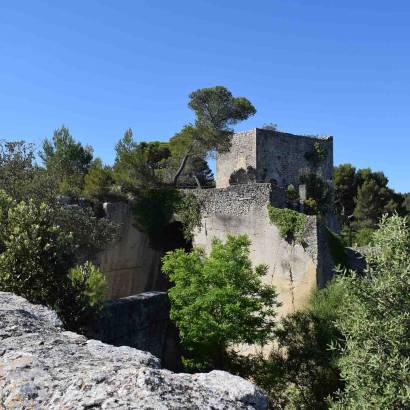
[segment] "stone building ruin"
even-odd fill
[[[290,207],[285,188],[292,184],[296,189],[300,186],[299,179],[304,172],[311,171],[318,173],[330,184],[332,179],[333,163],[333,137],[299,136],[276,131],[256,128],[249,131],[233,134],[231,152],[217,156],[216,177],[216,188],[188,190],[197,196],[202,208],[200,228],[196,229],[193,236],[193,246],[200,246],[209,251],[214,237],[224,240],[229,235],[247,234],[252,242],[250,256],[253,264],[268,264],[268,272],[262,280],[276,286],[279,300],[282,304],[280,314],[286,314],[303,306],[316,286],[322,286],[331,277],[334,264],[326,237],[326,230],[323,220],[316,216],[308,216],[302,243],[290,243],[280,235],[279,229],[269,221],[268,205],[278,208]],[[100,267],[107,276],[109,287],[109,298],[120,298],[147,291],[166,290],[167,283],[160,269],[161,251],[150,249],[148,237],[134,226],[129,204],[105,204],[107,216],[122,224],[121,240],[98,256]],[[319,147],[324,154],[320,163],[313,164],[308,155]]]
[[[326,181],[331,182],[333,171],[333,137],[329,136],[317,137],[296,135],[273,130],[255,128],[248,131],[233,134],[231,148],[229,152],[217,155],[216,170],[216,188],[224,188],[235,183],[231,179],[240,173],[249,175],[249,181],[258,183],[271,182],[285,188],[289,185],[298,186],[300,175],[314,168],[307,155],[315,149],[315,144],[319,144],[324,152],[324,158],[314,171],[320,174]]]

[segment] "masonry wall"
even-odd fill
[[[227,153],[221,154],[217,154],[216,169],[216,188],[223,188],[229,186],[229,180],[232,173],[237,170],[242,169],[247,170],[248,166],[256,169],[256,136],[255,129],[243,132],[235,133],[232,137],[232,145],[230,151]]]
[[[305,159],[305,154],[312,151],[315,143],[319,143],[326,152],[326,157],[317,171],[327,180],[331,181],[333,170],[333,137],[322,137],[302,136],[276,131],[256,128],[248,131],[234,134],[232,138],[232,145],[229,152],[217,155],[216,172],[216,188],[224,188],[229,186],[229,180],[232,174],[240,169],[247,170],[248,166],[256,170],[256,182],[270,182],[273,178],[281,188],[292,184],[296,187],[300,184],[299,178],[302,173],[311,168],[311,164]]]
[[[318,171],[326,180],[332,180],[333,168],[333,141],[332,137],[325,137],[321,138],[317,137],[301,136],[269,130],[261,129],[256,129],[256,152],[257,176],[258,182],[269,182],[272,177],[277,181],[279,186],[286,187],[292,183],[296,188],[300,183],[299,178],[301,174],[307,170],[311,169],[311,165],[305,157],[305,154],[312,151],[315,143],[319,143],[326,153],[326,157],[320,165]]]
[[[221,189],[195,191],[203,205],[202,227],[194,233],[194,246],[201,246],[209,253],[213,237],[225,240],[228,234],[238,235],[247,234],[252,242],[250,255],[253,265],[262,264],[268,265],[268,273],[263,279],[265,283],[275,285],[279,294],[278,298],[282,305],[279,311],[281,315],[292,312],[306,304],[308,298],[315,287],[324,283],[329,277],[331,260],[327,259],[328,252],[325,248],[326,244],[323,240],[317,218],[313,216],[309,217],[305,235],[305,246],[296,244],[292,245],[282,238],[277,227],[270,224],[267,208],[268,202],[278,207],[283,206],[284,196],[279,189],[272,189],[270,184],[247,184]]]

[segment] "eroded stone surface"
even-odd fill
[[[21,298],[9,293],[0,292],[0,408],[11,409],[87,409],[91,408],[114,409],[267,409],[267,400],[258,388],[243,379],[225,372],[215,371],[205,374],[177,374],[160,368],[159,360],[151,354],[128,347],[114,347],[95,340],[88,340],[83,336],[63,330],[55,313],[45,307],[33,305]]]

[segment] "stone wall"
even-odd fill
[[[160,270],[160,265],[162,252],[151,248],[148,237],[134,227],[134,218],[132,214],[130,204],[119,202],[114,203],[105,203],[104,208],[105,216],[120,225],[120,239],[105,250],[96,255],[95,262],[105,274],[108,284],[107,299],[115,299],[153,290],[163,291],[167,289],[167,283],[164,276]]]
[[[136,295],[106,302],[100,320],[90,324],[87,334],[88,338],[96,339],[114,346],[128,346],[149,352],[160,359],[163,367],[173,370],[180,370],[181,366],[177,332],[169,317],[169,301],[166,292],[146,292]]]
[[[305,154],[312,151],[315,143],[319,143],[327,154],[318,171],[326,180],[331,180],[333,171],[333,137],[324,137],[302,136],[276,131],[256,128],[251,130],[234,134],[232,138],[232,146],[228,153],[217,155],[216,174],[216,188],[224,188],[228,186],[230,177],[234,172],[241,169],[246,171],[251,166],[256,172],[256,182],[269,182],[273,179],[277,181],[278,185],[285,188],[292,183],[296,188],[299,184],[299,178],[301,174],[312,167],[309,161],[305,159]]]
[[[265,283],[275,285],[279,294],[278,298],[282,305],[280,309],[280,315],[292,312],[305,304],[315,286],[322,286],[330,277],[332,270],[332,262],[327,249],[327,244],[323,234],[321,225],[315,216],[309,216],[304,237],[304,245],[290,244],[282,238],[277,227],[270,223],[267,208],[268,203],[281,208],[284,199],[283,190],[272,188],[270,184],[247,184],[222,189],[193,191],[200,198],[203,208],[202,226],[194,234],[193,246],[201,246],[209,253],[211,246],[211,242],[214,237],[225,240],[228,234],[238,235],[247,234],[252,242],[250,255],[253,265],[262,264],[268,265],[268,273],[263,279]]]
[[[232,145],[230,151],[224,154],[217,154],[216,169],[216,188],[223,188],[229,186],[229,180],[232,173],[236,170],[242,169],[247,170],[248,166],[256,169],[256,137],[255,130],[253,129],[245,132],[235,133],[232,137]]]
[[[326,180],[331,181],[333,172],[333,141],[332,137],[316,137],[302,136],[286,133],[262,129],[256,129],[257,175],[258,182],[268,182],[272,178],[276,180],[279,186],[286,187],[292,183],[296,188],[299,184],[299,178],[302,173],[313,168],[304,155],[312,151],[315,143],[319,143],[326,153],[326,157],[319,166],[318,172]]]

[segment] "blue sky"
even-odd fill
[[[225,84],[234,94],[248,97],[258,110],[255,117],[239,125],[236,129],[248,129],[271,122],[277,123],[280,129],[294,133],[329,134],[335,136],[335,163],[350,162],[359,167],[371,167],[385,172],[393,188],[403,192],[410,191],[409,165],[410,157],[410,81],[410,1],[275,0],[267,1],[218,0],[52,1],[0,1],[0,138],[27,140],[38,144],[62,124],[67,125],[77,139],[94,147],[95,153],[109,164],[114,158],[114,146],[126,128],[131,127],[137,140],[166,140],[193,118],[187,107],[188,94],[197,88]]]

